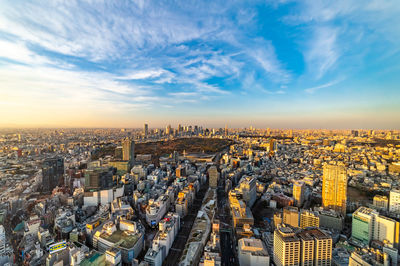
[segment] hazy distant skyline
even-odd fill
[[[282,0],[278,1],[123,1],[8,1],[0,3],[0,127],[142,127],[145,122],[151,127],[164,127],[168,124],[202,125],[208,127],[228,127],[289,128],[359,128],[400,129],[400,27],[398,16],[400,9],[398,1],[360,1],[356,0],[322,1],[315,0],[301,1]]]

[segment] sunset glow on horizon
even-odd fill
[[[312,128],[355,128],[400,129],[400,27],[398,21],[400,6],[397,1],[287,1],[256,1],[250,3],[235,0],[228,4],[224,1],[182,1],[178,4],[167,1],[89,1],[85,2],[65,1],[3,1],[0,5],[0,127],[142,127],[143,123],[148,123],[153,127],[163,127],[167,124],[187,123],[222,128],[226,123],[231,127]]]

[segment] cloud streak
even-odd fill
[[[317,86],[305,89],[304,91],[309,94],[313,94],[319,90],[325,88],[333,86],[339,83],[345,79],[337,79],[330,82]]]

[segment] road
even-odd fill
[[[219,227],[222,229],[226,228],[226,229],[230,228],[230,232],[226,232],[225,230],[220,230],[220,236],[221,258],[221,263],[223,266],[226,265],[232,266],[233,265],[239,265],[236,256],[236,244],[234,238],[232,230],[231,216],[229,210],[228,194],[225,191],[225,178],[220,177],[218,186],[217,191],[217,208],[218,206],[217,216],[220,221],[221,226]]]
[[[199,210],[201,209],[203,199],[208,189],[208,183],[203,185],[196,197],[194,201],[193,205],[190,209],[190,211],[181,221],[181,228],[173,243],[168,255],[163,262],[163,265],[168,266],[173,266],[178,265],[181,256],[193,225],[195,219]]]
[[[173,266],[178,265],[180,259],[191,230],[195,219],[197,214],[201,207],[203,199],[209,187],[208,182],[204,185],[202,187],[197,195],[193,205],[190,209],[190,212],[181,221],[181,228],[171,248],[167,257],[163,262],[163,266]],[[226,152],[227,149],[225,149],[217,154],[213,159],[214,163],[218,166],[221,155]],[[223,236],[226,237],[226,245],[230,250],[230,245],[227,243],[230,242],[230,237]],[[232,257],[230,256],[226,258],[228,260]],[[222,265],[227,265],[226,263]]]

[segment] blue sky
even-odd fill
[[[139,127],[146,122],[152,127],[181,123],[200,124],[206,126],[257,127],[312,128],[385,128],[398,129],[400,124],[400,18],[400,6],[398,1],[364,1],[354,0],[320,1],[316,0],[290,1],[64,1],[11,1],[2,1],[0,8],[0,126],[82,126]]]

